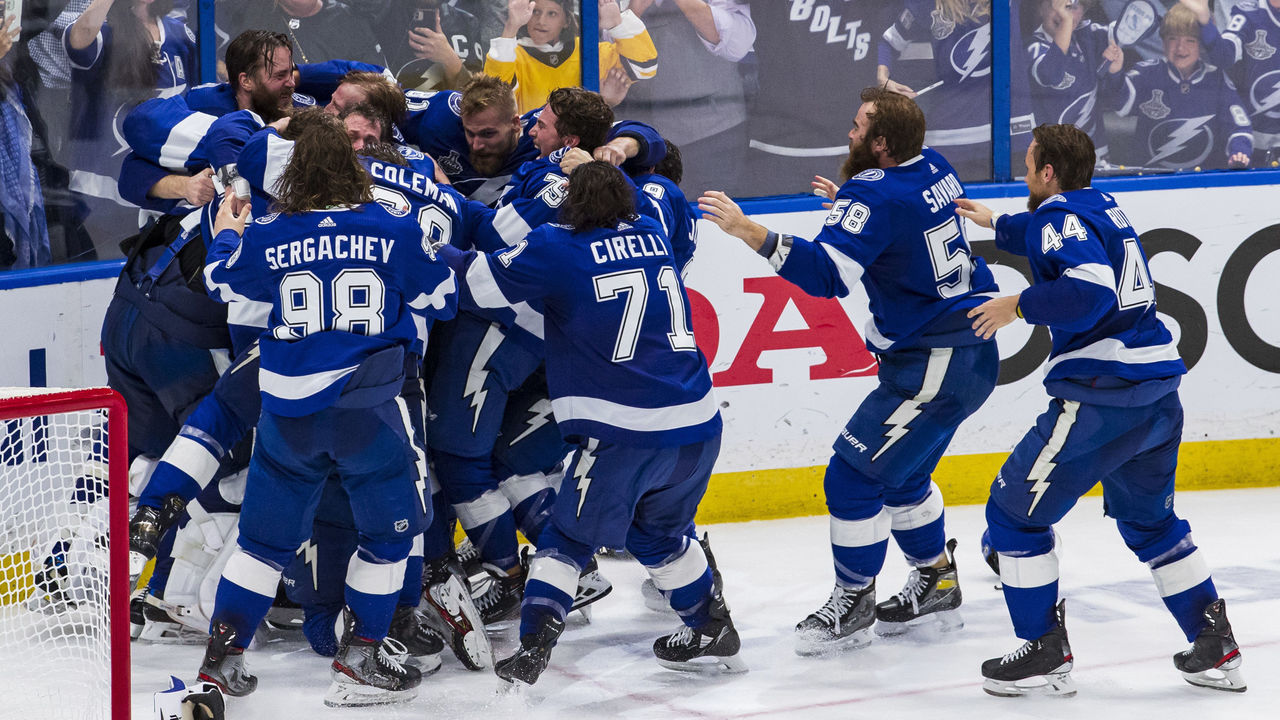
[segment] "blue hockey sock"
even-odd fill
[[[931,563],[944,552],[945,542],[944,507],[942,494],[936,484],[930,483],[926,494],[922,499],[909,504],[897,505],[892,498],[886,498],[885,509],[891,517],[891,531],[896,542],[911,564],[919,566]]]
[[[432,514],[430,523],[422,535],[423,545],[422,554],[424,558],[434,560],[452,552],[454,547],[453,542],[454,513],[452,508],[445,499],[443,492],[436,490],[431,494]]]
[[[421,599],[424,567],[423,536],[419,535],[415,537],[411,551],[405,562],[405,571],[404,578],[398,601],[398,605],[417,607]]]
[[[1058,599],[1058,560],[1055,552],[1027,556],[1014,556],[1001,553],[999,559],[1000,575],[1004,595],[1016,636],[1024,640],[1033,641],[1044,635],[1056,625],[1054,609]]]
[[[280,567],[248,553],[242,548],[237,548],[225,567],[216,592],[215,607],[211,621],[227,625],[235,630],[236,637],[232,644],[237,647],[243,648],[248,646],[275,598],[281,572]]]
[[[666,596],[670,605],[687,626],[697,628],[709,621],[710,601],[714,590],[712,574],[702,547],[696,540],[686,536],[681,538],[683,546],[678,554],[673,555],[660,564],[646,566],[656,585]]]
[[[344,596],[347,605],[356,616],[355,634],[363,639],[380,640],[385,637],[391,622],[404,579],[406,561],[402,558],[394,561],[377,557],[363,544],[353,555],[348,566]]]
[[[541,623],[541,615],[548,614],[559,620],[564,620],[571,608],[577,589],[580,567],[574,560],[555,550],[539,550],[531,562],[521,607],[520,636],[536,633]]]
[[[516,525],[529,541],[536,545],[541,534],[551,519],[556,494],[550,487],[544,489],[516,504],[513,509],[513,514]]]
[[[1191,545],[1189,550],[1184,548],[1170,556],[1152,561],[1152,575],[1164,603],[1174,617],[1189,642],[1194,640],[1204,626],[1203,612],[1205,607],[1217,599],[1218,595],[1203,557],[1195,546]]]
[[[883,511],[873,517],[857,520],[840,519],[834,516],[830,516],[830,532],[836,577],[839,584],[854,589],[860,589],[870,584],[883,568],[891,522],[889,514]]]

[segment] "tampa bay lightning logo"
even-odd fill
[[[1254,114],[1263,114],[1270,118],[1280,118],[1280,70],[1274,70],[1259,77],[1252,85],[1250,89],[1250,102],[1254,109]]]
[[[854,176],[854,179],[868,181],[876,181],[882,179],[885,174],[882,169],[869,169],[861,172]]]
[[[1082,128],[1087,128],[1093,126],[1097,95],[1093,92],[1089,92],[1078,97],[1062,111],[1058,123],[1075,125]]]
[[[317,102],[315,98],[311,96],[299,93],[293,93],[292,98],[295,106],[301,106],[306,107],[315,106]]]
[[[240,258],[244,243],[242,239],[237,245],[235,249],[228,258],[226,264],[226,268],[231,268],[238,260]]]
[[[410,146],[404,145],[397,145],[396,148],[401,155],[408,160],[414,161],[424,159],[425,155],[420,151]]]
[[[461,115],[461,109],[460,105],[462,97],[460,93],[450,93],[448,100],[448,104],[451,111],[456,115],[460,117]]]
[[[960,81],[970,77],[981,77],[991,74],[991,27],[989,23],[970,30],[951,47],[950,60],[953,69],[959,76]]]
[[[1148,137],[1149,164],[1172,169],[1193,167],[1199,165],[1208,157],[1214,146],[1215,135],[1209,124],[1215,115],[1210,114],[1194,118],[1169,119],[1156,125],[1151,131]]]

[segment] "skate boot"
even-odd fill
[[[235,630],[224,623],[214,622],[212,626],[205,655],[197,677],[198,681],[214,683],[224,694],[237,697],[244,696],[254,692],[258,682],[257,677],[249,674],[244,665],[243,648],[234,647],[232,643],[236,638]]]
[[[129,522],[129,540],[130,574],[131,585],[135,583],[144,570],[146,563],[155,557],[161,537],[181,516],[185,510],[186,502],[176,494],[171,494],[165,497],[160,508],[146,507],[139,507]]]
[[[985,679],[983,688],[988,694],[1001,697],[1016,697],[1035,694],[1063,697],[1071,697],[1077,693],[1069,674],[1073,666],[1073,660],[1065,628],[1065,601],[1061,601],[1055,610],[1058,625],[1036,640],[1027,642],[1015,652],[985,661],[980,669]]]
[[[490,564],[483,565],[489,576],[487,586],[482,593],[474,598],[475,604],[485,625],[511,619],[518,616],[526,578],[526,568],[522,563],[510,574]]]
[[[870,629],[875,620],[875,581],[860,590],[852,590],[836,584],[826,604],[796,625],[796,653],[800,655],[816,655],[867,646],[871,641]]]
[[[130,638],[135,640],[139,638],[145,626],[146,620],[144,612],[146,604],[145,600],[149,591],[146,587],[141,590],[136,592],[131,596],[129,608],[130,624]]]
[[[473,544],[469,538],[464,537],[455,549],[455,553],[458,563],[465,573],[465,577],[471,577],[480,574],[484,572],[480,556],[479,549]]]
[[[339,620],[344,628],[331,667],[332,682],[324,700],[325,705],[333,707],[369,706],[405,702],[414,699],[423,676],[417,668],[400,661],[405,654],[403,645],[392,639],[373,640],[355,636],[356,617],[349,608],[344,608]]]
[[[495,664],[495,672],[499,677],[513,684],[531,685],[535,683],[548,664],[553,649],[565,625],[564,621],[546,613],[540,613],[540,623],[536,632],[524,635],[520,638],[520,647],[515,654]]]
[[[196,645],[206,642],[208,634],[182,621],[179,608],[160,599],[148,594],[143,601],[142,613],[145,620],[137,639],[142,642],[161,644],[184,645]]]
[[[570,611],[580,611],[585,619],[590,623],[591,617],[591,604],[603,598],[611,592],[613,588],[612,584],[599,573],[597,559],[593,556],[581,574],[579,580],[575,598],[571,607]]]
[[[437,655],[444,649],[444,642],[436,632],[425,624],[425,620],[414,607],[399,604],[395,611],[387,634],[405,646],[407,652],[410,656],[419,657]]]
[[[1204,608],[1205,627],[1195,639],[1191,648],[1174,655],[1173,662],[1187,682],[1194,685],[1233,692],[1243,692],[1248,688],[1239,669],[1242,659],[1229,622],[1225,613],[1225,600],[1218,599]]]
[[[877,634],[885,636],[906,632],[908,624],[929,615],[936,617],[943,631],[953,631],[963,627],[963,620],[957,610],[962,601],[954,557],[956,542],[953,538],[947,543],[944,552],[947,563],[943,568],[921,567],[912,570],[905,586],[899,593],[875,607]]]
[[[714,593],[711,600],[709,621],[697,628],[682,626],[677,632],[659,638],[654,642],[653,651],[660,665],[670,669],[683,671],[740,673],[749,670],[740,655],[740,640],[722,596]]]
[[[475,606],[460,567],[446,560],[432,562],[425,573],[422,608],[427,614],[428,621],[445,635],[453,652],[460,662],[469,670],[480,670],[493,665],[492,652],[479,611]]]

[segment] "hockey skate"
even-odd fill
[[[1243,692],[1248,688],[1239,667],[1243,660],[1225,612],[1225,601],[1220,598],[1207,606],[1204,611],[1205,626],[1195,639],[1191,648],[1174,655],[1173,662],[1187,682],[1194,685],[1232,692]]]
[[[946,545],[944,553],[947,562],[943,568],[921,567],[912,570],[902,591],[886,601],[875,606],[876,623],[875,632],[883,636],[895,635],[905,632],[910,624],[915,624],[922,618],[933,617],[937,619],[943,632],[948,632],[963,628],[964,623],[958,611],[962,599],[954,557],[956,542],[953,538]]]
[[[482,592],[474,598],[475,605],[480,612],[483,622],[486,626],[514,618],[518,616],[526,578],[526,567],[522,562],[512,575],[492,565],[486,563],[484,567],[489,576]]]
[[[1017,650],[1002,657],[989,659],[982,664],[981,672],[985,679],[983,688],[988,694],[1001,697],[1017,697],[1027,695],[1044,695],[1062,697],[1072,697],[1077,693],[1069,673],[1073,666],[1073,659],[1065,628],[1065,600],[1059,603],[1055,612],[1058,625],[1034,641],[1028,641]]]
[[[387,634],[405,646],[407,652],[410,656],[417,657],[438,655],[444,648],[444,643],[437,633],[425,624],[425,620],[414,607],[399,604],[395,611]]]
[[[694,672],[713,672],[736,673],[745,672],[749,669],[740,655],[741,643],[724,600],[718,592],[712,595],[709,611],[710,619],[699,628],[684,626],[674,633],[659,638],[654,642],[653,651],[660,665],[669,669]]]
[[[460,662],[469,670],[479,670],[493,666],[492,652],[479,611],[476,607],[458,566],[446,561],[432,562],[425,576],[422,609],[428,613],[427,620],[445,634],[451,649]]]
[[[591,604],[605,597],[612,591],[613,587],[609,581],[599,573],[597,560],[593,556],[584,569],[579,578],[576,594],[570,612],[580,611],[586,621],[591,622]]]
[[[515,654],[495,664],[495,672],[499,677],[514,685],[518,684],[533,685],[548,665],[552,651],[565,626],[564,621],[544,612],[539,614],[540,622],[536,632],[522,636],[520,640],[520,647]]]
[[[852,590],[836,584],[826,604],[796,625],[796,653],[800,655],[817,655],[863,647],[871,643],[871,627],[875,620],[875,585],[874,580],[867,587],[859,590]]]
[[[224,623],[214,622],[203,661],[197,676],[198,681],[213,683],[225,694],[237,697],[244,696],[254,692],[258,682],[257,677],[249,674],[244,666],[243,649],[231,645],[236,637],[235,630]]]
[[[417,687],[422,681],[420,669],[401,661],[407,654],[403,645],[393,639],[374,640],[357,637],[355,633],[356,618],[349,608],[344,608],[340,617],[343,630],[331,668],[332,682],[324,700],[325,705],[332,707],[357,707],[406,702],[416,697]]]
[[[129,558],[131,586],[136,583],[147,563],[155,557],[160,539],[169,528],[180,518],[186,507],[186,502],[176,494],[165,496],[161,508],[139,507],[129,522]]]
[[[208,633],[201,631],[184,622],[176,614],[182,610],[149,594],[143,599],[142,613],[145,620],[138,637],[139,641],[159,644],[182,645],[197,645],[206,641],[209,637]]]

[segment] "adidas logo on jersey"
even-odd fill
[[[318,225],[319,228],[327,228],[336,227],[337,225],[335,221],[333,221],[331,217],[326,216]]]

